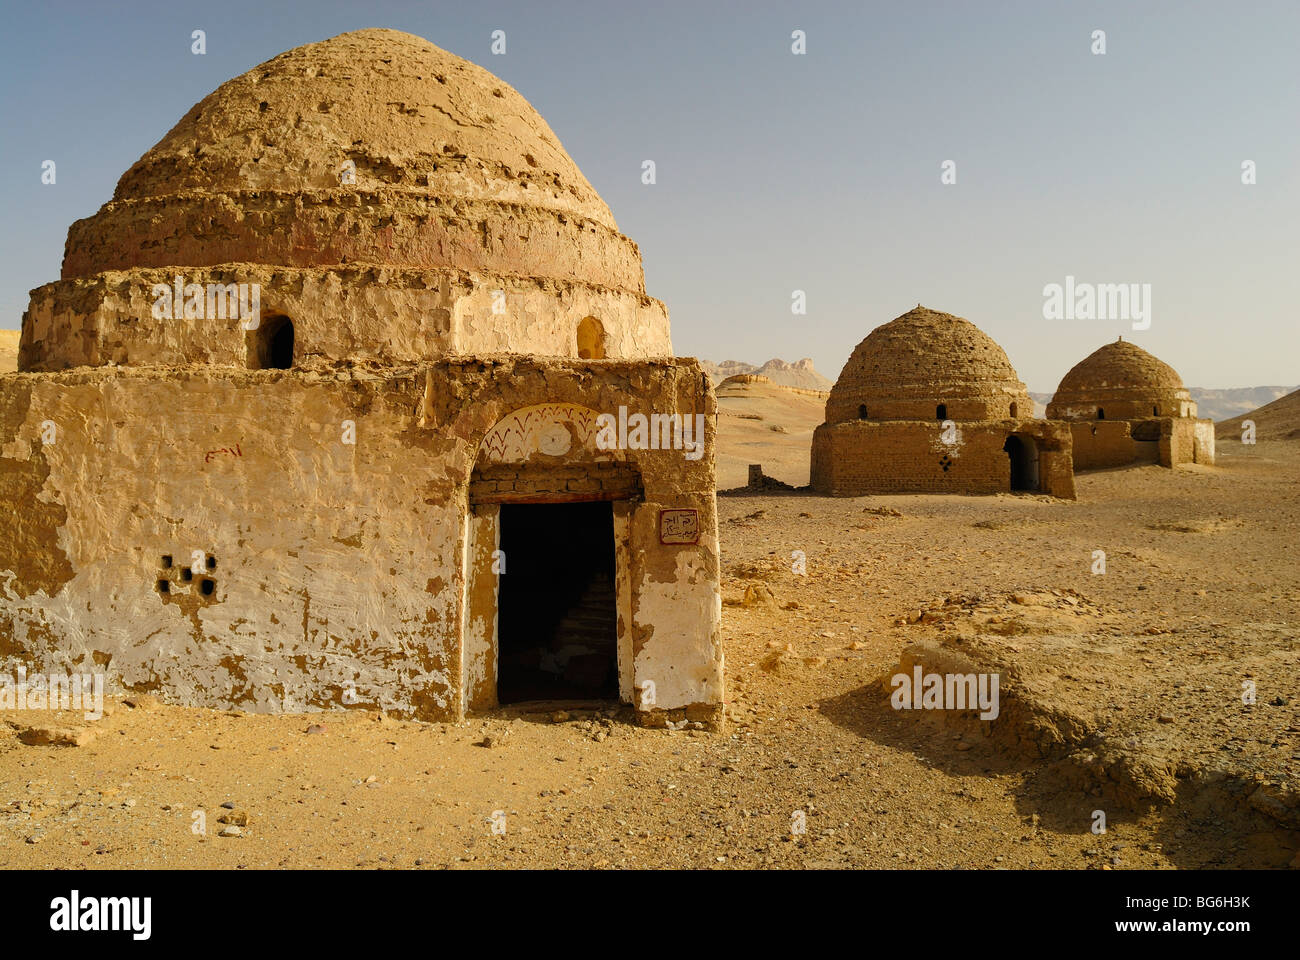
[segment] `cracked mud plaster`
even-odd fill
[[[719,704],[723,698],[722,653],[720,641],[721,595],[716,579],[717,554],[700,545],[679,549],[672,559],[671,574],[664,570],[666,564],[658,563],[659,575],[648,569],[642,578],[634,612],[635,624],[642,638],[634,657],[634,675],[637,686],[654,681],[656,710],[671,710],[699,704]],[[700,655],[701,625],[707,625],[709,644],[708,656]]]
[[[460,527],[452,501],[431,507],[411,498],[407,475],[427,468],[423,451],[399,443],[400,420],[378,413],[361,419],[368,441],[352,447],[339,442],[338,423],[356,414],[345,393],[289,381],[253,386],[224,380],[195,381],[182,391],[167,377],[131,377],[129,383],[36,381],[20,436],[34,436],[45,418],[66,425],[45,452],[47,504],[38,501],[4,543],[21,555],[4,563],[14,578],[5,605],[7,646],[58,668],[99,652],[110,658],[112,681],[127,689],[163,689],[174,703],[264,710],[298,710],[339,706],[338,691],[355,687],[359,701],[403,713],[451,710],[458,662],[440,640],[456,616],[455,589],[427,593],[430,575],[455,571]],[[221,557],[214,597],[197,600],[200,576],[162,596],[156,587],[161,556],[187,561],[193,549]],[[32,584],[25,554],[52,564],[62,554],[48,543],[65,540],[71,577]],[[0,482],[32,473],[32,463],[0,458]],[[231,445],[237,433],[241,455],[205,461],[205,449]],[[11,417],[20,404],[3,404]]]
[[[0,568],[3,578],[0,588],[8,600],[40,593],[50,597],[56,594],[73,578],[72,566],[61,542],[60,532],[67,519],[67,509],[45,490],[51,472],[46,447],[41,438],[44,416],[33,421],[29,390],[18,389],[10,403],[0,405],[0,503],[12,505],[10,509],[0,510]]]

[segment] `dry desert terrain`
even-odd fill
[[[400,721],[362,710],[279,717],[176,708],[148,696],[113,702],[111,713],[93,724],[78,716],[7,712],[0,742],[0,865],[8,867],[644,867],[1163,868],[1297,866],[1300,843],[1300,568],[1292,557],[1300,526],[1300,440],[1264,439],[1251,448],[1233,440],[1235,427],[1222,434],[1215,468],[1144,466],[1079,475],[1076,503],[1036,496],[820,498],[801,493],[720,497],[728,703],[723,730],[641,728],[622,710],[547,704],[453,724]],[[743,485],[749,461],[791,484],[807,483],[807,436],[822,406],[814,397],[751,385],[720,388],[719,486]],[[933,670],[997,671],[1002,678],[1000,717],[991,723],[949,713],[890,709],[888,677],[916,663]],[[1266,436],[1285,438],[1292,427],[1270,421]],[[1106,573],[1092,573],[1097,549],[1106,552]]]

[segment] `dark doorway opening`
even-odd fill
[[[581,699],[618,699],[617,624],[613,514],[611,502],[554,504],[502,504],[500,515],[500,548],[504,556],[504,572],[499,576],[497,685],[500,704],[532,700]]]
[[[864,404],[859,406],[858,411],[858,419],[868,419],[868,407]]]
[[[1098,408],[1097,415],[1097,420],[1105,420],[1104,408]]]
[[[1037,447],[1032,440],[1027,440],[1013,435],[1008,437],[1003,448],[1010,460],[1010,487],[1012,491],[1036,491],[1039,487]]]
[[[249,366],[253,369],[289,369],[293,367],[295,340],[293,322],[286,316],[275,316],[262,319],[257,329],[252,332],[252,337],[249,347]]]

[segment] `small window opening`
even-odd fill
[[[1159,416],[1159,410],[1158,406],[1153,406],[1153,416]]]
[[[167,594],[170,592],[170,583],[165,579],[159,579],[157,582],[157,588],[160,593]]]
[[[206,566],[208,570],[215,570],[217,565],[215,557],[209,555],[206,559]]]
[[[1010,406],[1010,417],[1014,419],[1018,417],[1018,405],[1013,402]]]
[[[173,563],[173,559],[171,555],[163,555],[161,559],[161,565],[164,569],[172,567]]]
[[[289,369],[293,366],[295,346],[295,335],[293,322],[287,317],[282,315],[263,318],[260,322],[258,328],[250,333],[248,348],[248,364],[251,369]]]
[[[944,420],[948,418],[946,404],[939,404],[936,409],[936,419],[940,420]]]
[[[193,577],[192,570],[188,567],[186,567],[181,569],[181,577],[183,581],[188,582],[192,581]]]
[[[605,359],[605,336],[602,323],[596,318],[588,315],[579,323],[576,336],[578,355],[579,359]]]
[[[1105,420],[1104,408],[1098,408],[1097,415],[1097,420]]]
[[[864,404],[859,406],[858,411],[858,418],[864,420],[868,418],[868,407]]]
[[[205,578],[201,580],[199,585],[200,593],[205,596],[210,596],[213,594],[215,587],[215,581],[209,578]]]

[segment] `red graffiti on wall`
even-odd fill
[[[237,442],[233,448],[221,448],[207,451],[205,457],[205,463],[210,463],[215,455],[228,454],[234,457],[242,457],[242,449]]]

